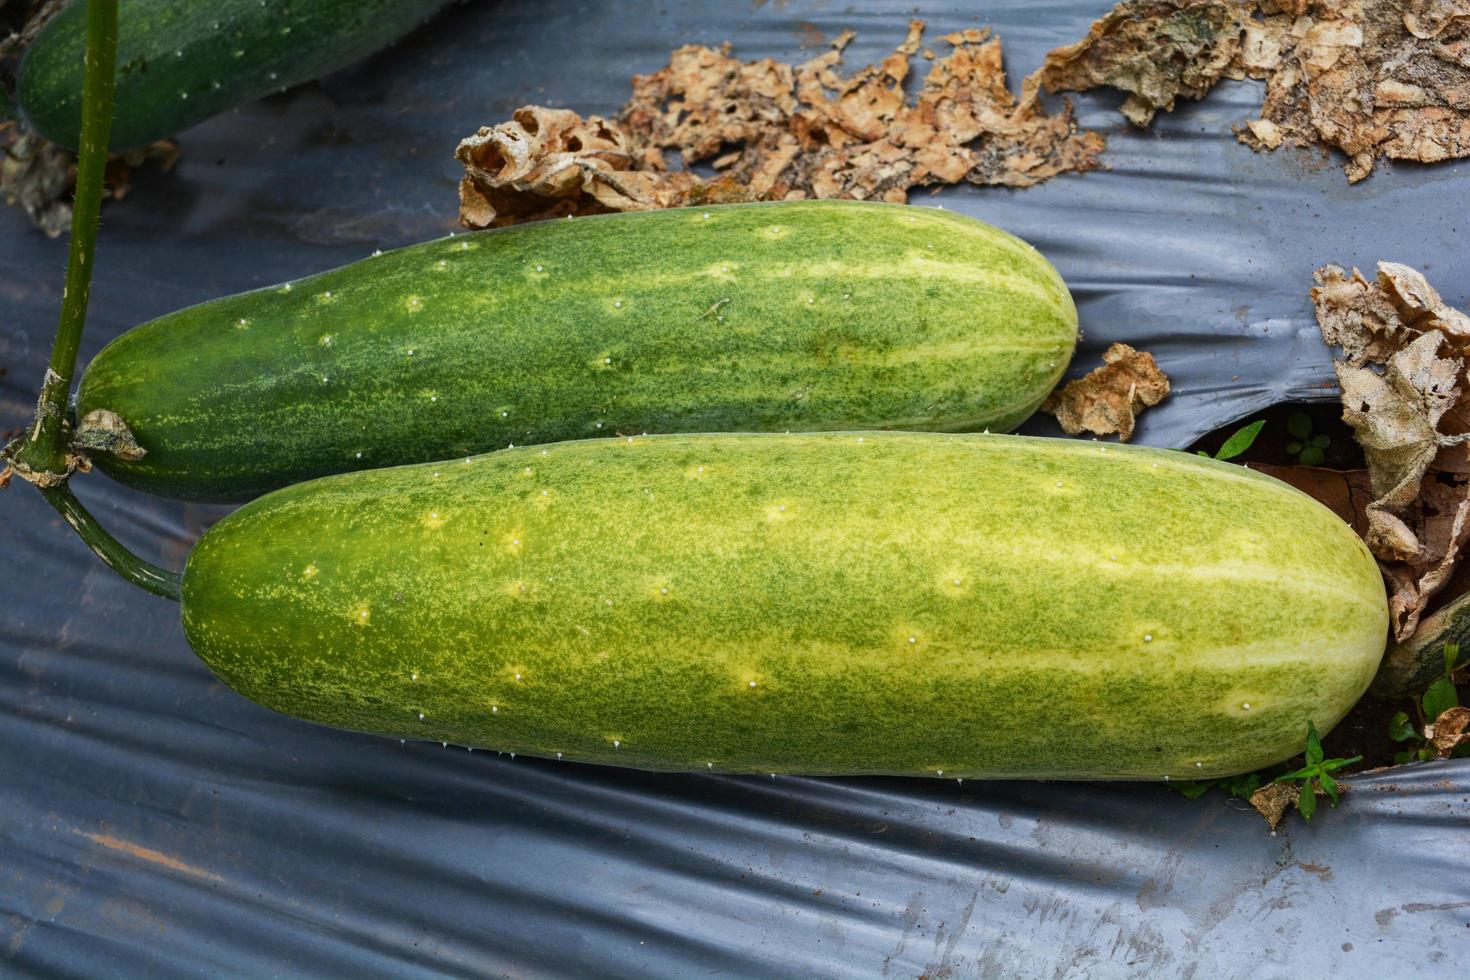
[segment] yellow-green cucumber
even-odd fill
[[[1283,483],[1239,467],[1173,452],[1001,435],[826,433],[679,435],[579,441],[327,478],[262,496],[212,527],[193,550],[182,579],[182,620],[190,644],[225,684],[271,709],[342,728],[555,758],[653,769],[725,772],[1116,779],[1207,778],[1258,769],[1300,752],[1309,720],[1325,733],[1365,690],[1384,650],[1388,609],[1379,570],[1360,539],[1325,507]]]
[[[1063,281],[1034,247],[982,222],[933,208],[832,201],[759,204],[621,214],[550,222],[453,237],[383,254],[312,278],[202,304],[135,328],[110,344],[91,362],[79,387],[79,415],[105,408],[123,418],[148,455],[138,460],[97,454],[97,464],[122,482],[163,495],[196,499],[238,499],[320,475],[615,433],[880,429],[973,430],[1013,428],[1031,414],[1064,373],[1076,342],[1077,314]]]

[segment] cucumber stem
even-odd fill
[[[181,595],[181,574],[151,564],[131,552],[96,521],[66,484],[38,488],[43,496],[77,532],[99,558],[126,580],[156,595],[178,601]]]
[[[78,460],[67,444],[67,406],[88,306],[115,91],[115,70],[118,24],[118,0],[87,0],[87,31],[78,166],[63,300],[55,342],[40,394],[34,422],[25,436],[5,449],[4,460],[17,476],[36,485],[45,499],[56,509],[101,559],[124,578],[157,595],[179,600],[181,575],[152,565],[130,552],[96,521],[66,484]]]
[[[13,453],[12,464],[20,475],[35,474],[53,481],[64,480],[69,470],[65,440],[66,408],[88,305],[114,98],[118,13],[118,0],[87,0],[87,32],[80,146],[65,286],[59,324],[34,423],[26,437]]]

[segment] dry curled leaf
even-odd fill
[[[841,52],[854,35],[845,31],[819,56],[795,66],[768,59],[741,63],[728,47],[684,46],[673,52],[665,69],[633,79],[633,96],[614,120],[531,106],[521,108],[507,123],[485,128],[461,143],[456,154],[466,168],[460,191],[462,224],[478,228],[549,217],[756,200],[823,198],[906,201],[909,188],[961,182],[1027,187],[1063,172],[1095,169],[1104,144],[1101,135],[1078,131],[1069,106],[1049,114],[1029,79],[1019,100],[1007,86],[999,39],[978,28],[948,35],[949,55],[934,60],[912,101],[904,91],[910,59],[921,47],[924,23],[914,20],[905,39],[888,58],[845,77],[839,71]],[[695,174],[695,165],[708,165],[714,176]]]
[[[76,154],[26,130],[15,121],[0,122],[0,196],[8,205],[20,207],[38,229],[53,239],[69,229],[72,212],[71,199],[75,181]],[[9,7],[0,0],[0,77],[13,77],[26,48],[48,21],[66,5],[67,0],[47,0]],[[157,161],[163,170],[170,170],[178,158],[178,148],[171,140],[162,140],[150,145],[110,156],[105,173],[104,199],[120,200],[129,191],[132,171],[149,161]]]
[[[1344,350],[1336,366],[1346,420],[1364,451],[1375,499],[1367,507],[1364,536],[1390,583],[1390,609],[1394,638],[1402,643],[1413,635],[1430,601],[1450,582],[1459,553],[1470,538],[1470,418],[1463,398],[1467,385],[1465,350],[1470,341],[1470,318],[1447,304],[1421,274],[1405,265],[1383,262],[1372,282],[1355,269],[1350,275],[1334,265],[1319,268],[1311,294],[1324,340]]]
[[[1130,93],[1121,110],[1135,125],[1146,126],[1158,110],[1172,110],[1177,97],[1200,98],[1222,79],[1258,79],[1267,82],[1260,117],[1237,127],[1238,138],[1255,149],[1274,149],[1282,145],[1334,147],[1346,154],[1349,182],[1366,178],[1381,157],[1430,163],[1470,155],[1470,5],[1460,0],[1125,0],[1096,23],[1082,42],[1051,52],[1037,79],[1050,91],[1083,90],[1107,85]]]
[[[76,157],[74,153],[21,128],[15,123],[0,123],[0,195],[8,205],[21,207],[36,227],[53,239],[69,229],[72,213],[71,199],[76,176]],[[130,189],[132,172],[146,162],[156,161],[165,171],[171,169],[178,157],[178,147],[172,140],[161,140],[151,145],[111,156],[105,172],[104,199],[121,199]]]
[[[95,409],[82,418],[73,435],[72,448],[82,452],[107,452],[121,459],[133,461],[141,459],[148,453],[137,441],[131,430],[119,415],[106,409]]]
[[[34,226],[54,239],[69,227],[72,209],[68,192],[74,181],[75,158],[72,153],[33,134],[21,132],[13,123],[5,127],[3,156],[0,160],[0,193],[8,205],[19,207],[27,214]]]
[[[1160,402],[1170,391],[1169,379],[1158,367],[1152,355],[1115,342],[1103,355],[1104,365],[1052,393],[1041,406],[1041,410],[1055,415],[1064,431],[1071,435],[1089,432],[1098,435],[1118,434],[1121,441],[1126,441],[1132,436],[1138,412]]]
[[[1299,800],[1300,789],[1294,784],[1270,782],[1253,792],[1249,802],[1267,821],[1272,831],[1276,830],[1286,811]]]
[[[1455,749],[1462,745],[1470,744],[1470,732],[1466,732],[1466,728],[1470,726],[1470,707],[1458,706],[1445,710],[1430,724],[1425,726],[1424,736],[1436,749],[1441,758],[1448,758]]]
[[[1107,86],[1130,93],[1120,110],[1133,124],[1146,128],[1158,110],[1172,111],[1179,96],[1201,99],[1241,56],[1244,4],[1225,0],[1186,3],[1181,0],[1133,0],[1119,4],[1092,26],[1086,39],[1048,53],[1038,81],[1049,91],[1078,91]]]

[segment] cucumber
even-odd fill
[[[148,455],[135,461],[99,454],[97,464],[121,482],[158,494],[195,499],[238,499],[320,475],[615,433],[822,430],[865,428],[968,430],[1012,428],[1032,413],[1064,373],[1078,334],[1075,307],[1059,275],[1030,245],[980,222],[935,209],[834,201],[744,205],[632,213],[556,221],[442,239],[392,252],[294,283],[208,302],[132,329],[104,349],[87,368],[78,396],[79,417],[102,408],[121,416]]]
[[[213,115],[273,92],[343,68],[396,41],[450,1],[442,0],[124,0],[119,11],[117,92],[110,144],[115,151],[142,145],[174,134]],[[25,53],[17,78],[18,100],[30,125],[48,139],[75,148],[79,138],[85,35],[85,2],[73,2],[45,26]]]
[[[246,505],[208,530],[189,557],[182,581],[182,622],[190,644],[227,686],[276,711],[342,728],[548,757],[662,770],[965,777],[1206,778],[1253,770],[1300,752],[1308,720],[1326,732],[1366,689],[1384,649],[1388,617],[1382,577],[1363,543],[1331,511],[1287,485],[1245,469],[1180,453],[994,434],[825,433],[679,435],[584,441],[504,451],[464,460],[341,475],[281,490]]]

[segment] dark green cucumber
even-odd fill
[[[119,11],[117,94],[110,141],[113,149],[126,149],[169,136],[217,113],[347,66],[394,42],[450,1],[440,0],[124,0]],[[18,76],[18,101],[30,124],[46,138],[73,148],[78,144],[85,40],[85,2],[73,2],[45,26],[25,54]]]
[[[123,418],[148,454],[136,462],[98,454],[97,465],[124,482],[158,494],[197,499],[238,499],[308,478],[348,470],[468,455],[493,449],[618,433],[878,429],[1010,429],[1032,413],[1063,374],[1076,342],[1077,316],[1066,287],[1048,262],[1029,245],[984,223],[936,209],[831,201],[644,212],[549,222],[444,239],[384,254],[310,279],[205,303],[135,328],[106,347],[87,369],[79,390],[79,415],[106,408]]]
[[[954,777],[1205,778],[1258,769],[1300,752],[1308,720],[1326,732],[1365,690],[1384,649],[1388,612],[1381,574],[1361,540],[1328,509],[1285,484],[1242,468],[1174,452],[999,435],[829,433],[635,437],[521,448],[458,461],[341,475],[281,490],[244,506],[204,534],[183,572],[182,622],[191,645],[227,685],[274,710],[339,727],[545,756],[658,769],[796,773],[880,773]]]

